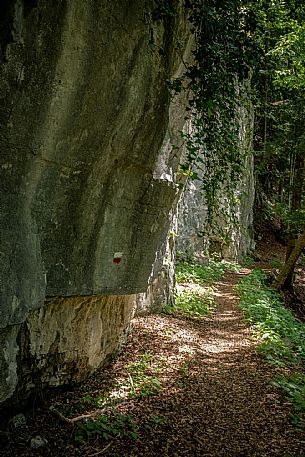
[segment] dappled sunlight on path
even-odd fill
[[[121,433],[109,442],[102,439],[96,435],[79,446],[74,441],[75,429],[67,429],[54,419],[44,412],[32,422],[50,442],[55,433],[51,453],[46,450],[34,455],[81,457],[100,455],[114,457],[303,457],[305,453],[305,432],[293,430],[290,418],[291,406],[283,401],[278,392],[269,382],[282,370],[268,366],[256,353],[256,343],[238,305],[238,299],[233,286],[251,270],[244,269],[239,273],[227,273],[222,280],[213,285],[214,295],[218,305],[210,315],[187,317],[180,315],[152,315],[136,318],[133,323],[134,329],[121,355],[110,365],[95,373],[88,382],[53,401],[65,408],[68,404],[74,415],[82,414],[85,400],[89,403],[85,413],[95,420],[106,411],[111,416],[132,417],[136,425],[137,439],[130,439]],[[116,403],[106,409],[98,403],[106,391],[106,398],[114,398]],[[155,394],[148,394],[152,380],[159,386]],[[13,447],[7,457],[19,455]],[[21,455],[32,457],[31,451]]]
[[[210,316],[200,319],[154,316],[138,319],[135,325],[138,329],[137,336],[142,343],[141,350],[165,358],[168,364],[163,370],[162,384],[167,386],[156,398],[147,400],[146,407],[158,414],[166,415],[170,427],[158,437],[150,437],[149,446],[143,442],[132,455],[237,457],[272,456],[299,456],[305,448],[305,436],[292,429],[289,417],[289,405],[281,403],[279,395],[270,384],[272,369],[263,362],[255,351],[256,344],[245,321],[241,312],[236,305],[238,300],[232,286],[243,276],[250,271],[244,269],[241,273],[227,274],[223,280],[216,284],[215,296],[219,306]]]

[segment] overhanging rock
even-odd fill
[[[105,360],[105,354],[119,346],[120,336],[126,334],[131,318],[131,295],[146,290],[156,256],[168,228],[168,215],[176,195],[175,184],[155,174],[164,138],[169,127],[170,99],[166,83],[182,64],[180,52],[190,40],[181,0],[174,3],[176,14],[154,20],[155,2],[129,1],[111,2],[104,0],[53,2],[19,0],[15,2],[4,1],[1,28],[0,118],[2,127],[0,135],[0,323],[2,343],[0,350],[0,397],[2,401],[12,397],[14,393],[35,388],[35,383],[48,384],[48,379],[57,379],[56,383],[66,382],[70,375],[47,375],[53,370],[63,373],[71,363],[73,352],[80,355],[84,373]],[[180,160],[170,152],[165,161],[165,174],[174,174]],[[105,350],[108,339],[104,335],[108,327],[113,329],[114,338]],[[92,357],[92,346],[85,343],[90,332],[90,342],[96,338],[94,346],[97,356]],[[92,325],[92,319],[102,320],[103,334],[98,326]],[[80,327],[78,318],[69,320],[75,314],[85,316]],[[121,315],[120,326],[113,325]],[[72,344],[65,346],[67,337]],[[79,339],[72,337],[79,332]]]

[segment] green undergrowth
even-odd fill
[[[75,440],[81,444],[86,440],[91,439],[95,439],[99,437],[106,441],[112,440],[119,436],[125,438],[137,439],[137,425],[132,414],[114,414],[110,417],[105,415],[99,416],[96,420],[92,420],[79,424],[75,436]]]
[[[267,276],[262,270],[253,270],[250,275],[242,279],[236,287],[240,297],[240,307],[244,312],[247,319],[251,324],[253,331],[259,342],[258,350],[269,363],[279,367],[286,367],[295,372],[294,374],[283,376],[272,383],[277,387],[280,387],[285,393],[288,399],[292,404],[294,409],[293,420],[296,425],[305,424],[305,378],[304,374],[305,362],[305,324],[299,321],[290,310],[286,308],[279,293],[267,286]]]
[[[161,383],[157,375],[159,370],[151,368],[151,364],[154,360],[154,356],[145,353],[141,355],[139,361],[132,363],[128,365],[129,377],[129,398],[138,398],[142,399],[146,397],[157,395],[159,391],[162,387]],[[149,371],[149,374],[146,372]]]
[[[141,353],[136,361],[131,362],[125,366],[125,376],[112,387],[108,392],[104,392],[96,395],[91,395],[87,393],[79,399],[77,407],[79,412],[90,411],[94,417],[92,420],[86,420],[78,424],[75,436],[75,441],[82,445],[86,440],[99,439],[106,441],[111,441],[117,438],[137,440],[138,434],[138,429],[137,418],[131,414],[118,414],[117,407],[123,402],[128,402],[132,400],[136,400],[140,401],[147,397],[158,395],[159,391],[163,388],[158,376],[162,368],[162,360],[158,361],[154,355],[147,353]],[[166,423],[166,419],[162,416],[152,416],[148,417],[145,427],[151,429]],[[99,411],[107,411],[102,415],[97,414]]]
[[[228,271],[234,272],[239,271],[240,267],[237,263],[225,261],[226,260],[218,261],[211,259],[205,264],[201,264],[190,262],[179,262],[176,267],[176,281],[179,283],[191,282],[200,285],[209,285],[213,282],[221,279],[225,272]]]
[[[215,281],[220,280],[226,271],[238,271],[240,267],[237,263],[222,261],[217,261],[210,259],[206,264],[200,264],[193,262],[179,262],[176,267],[176,279],[177,285],[175,295],[175,301],[174,305],[168,305],[162,311],[167,314],[181,314],[187,317],[198,317],[206,315],[215,308],[214,291],[211,285]]]
[[[249,266],[247,267],[254,265],[255,261],[254,257],[249,255],[248,255],[243,258],[243,265],[245,266]]]
[[[105,442],[113,441],[117,438],[121,438],[125,440],[137,440],[139,436],[140,428],[137,418],[134,414],[120,414],[115,412],[108,416],[104,415],[98,416],[95,420],[91,420],[78,424],[75,436],[75,441],[82,445],[85,441],[101,439]],[[152,433],[158,433],[163,426],[166,426],[167,422],[166,416],[150,414],[141,425]]]
[[[206,315],[215,307],[215,302],[213,294],[214,292],[212,287],[203,288],[196,288],[188,290],[187,288],[181,290],[177,290],[175,294],[175,303],[173,306],[167,307],[164,310],[165,313],[172,314],[178,313],[188,317],[198,317]]]
[[[141,353],[136,359],[125,366],[126,371],[122,379],[117,381],[109,391],[93,394],[87,393],[78,401],[78,405],[75,405],[79,412],[89,411],[93,415],[93,419],[83,421],[77,427],[75,439],[81,446],[85,441],[99,439],[103,441],[112,441],[118,438],[137,440],[140,425],[132,414],[118,414],[118,405],[132,401],[141,401],[148,397],[156,396],[166,387],[159,377],[163,369],[163,362],[150,353]],[[206,315],[209,311],[215,307],[214,294],[212,283],[220,279],[226,271],[239,271],[239,265],[224,261],[218,262],[212,259],[208,263],[201,265],[190,262],[180,262],[177,267],[177,286],[175,296],[175,305],[165,308],[164,312],[170,314],[178,314],[187,317],[198,317]],[[167,424],[164,416],[150,415],[145,421],[144,428],[150,431]],[[186,364],[178,368],[179,377],[174,384],[181,389],[185,387],[185,380],[189,374],[189,368]]]

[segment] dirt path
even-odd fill
[[[157,395],[123,402],[117,409],[122,415],[132,414],[137,424],[137,440],[117,438],[109,443],[93,439],[78,448],[73,441],[74,432],[52,417],[48,411],[49,402],[27,422],[31,430],[47,438],[49,443],[47,448],[32,451],[25,446],[13,444],[6,456],[80,456],[99,455],[117,457],[155,457],[178,456],[233,457],[254,457],[259,456],[298,457],[305,454],[305,434],[294,430],[289,419],[290,406],[282,401],[278,393],[269,383],[274,373],[255,352],[255,343],[251,338],[249,329],[236,305],[238,299],[234,293],[233,286],[247,270],[243,270],[238,274],[228,274],[218,283],[216,296],[219,306],[213,314],[203,319],[187,319],[176,317],[154,315],[136,319],[132,336],[124,352],[113,365],[99,373],[80,389],[71,391],[58,397],[57,402],[73,402],[76,396],[89,392],[96,392],[116,385],[118,378],[127,377],[126,367],[145,355],[150,357],[149,367],[146,372],[158,377],[162,387]]]
[[[269,383],[271,376],[270,368],[256,355],[254,342],[250,337],[250,330],[236,304],[238,300],[233,291],[233,286],[246,271],[242,270],[239,274],[228,274],[218,285],[217,300],[220,306],[211,316],[200,321],[185,321],[173,318],[169,320],[153,316],[147,319],[146,323],[139,321],[139,338],[144,323],[147,333],[157,336],[157,340],[145,343],[145,350],[153,352],[157,342],[159,350],[172,359],[174,366],[179,359],[179,355],[184,354],[184,363],[189,366],[183,389],[173,392],[164,391],[163,395],[151,401],[155,411],[168,417],[171,427],[149,443],[139,443],[132,455],[167,456],[241,456],[298,456],[305,451],[305,435],[299,434],[291,427],[289,420],[289,405],[281,403],[278,395]],[[169,326],[172,330],[173,334],[168,343],[163,339],[164,329]]]

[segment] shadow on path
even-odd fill
[[[152,315],[135,319],[133,332],[128,343],[120,357],[110,366],[101,370],[80,387],[58,396],[57,401],[70,403],[81,392],[95,396],[106,388],[114,388],[120,378],[128,379],[128,364],[137,362],[143,354],[150,354],[151,362],[146,374],[158,377],[163,387],[156,396],[124,402],[117,410],[123,414],[131,413],[135,418],[138,428],[137,440],[118,438],[108,444],[97,438],[78,447],[74,443],[74,429],[69,429],[50,415],[48,406],[57,400],[52,398],[35,416],[29,426],[48,439],[49,445],[47,449],[34,450],[12,446],[6,456],[93,456],[98,455],[116,457],[173,457],[186,456],[219,457],[262,457],[266,456],[295,457],[305,455],[305,433],[294,430],[290,420],[290,405],[282,401],[278,393],[270,384],[270,380],[277,375],[277,370],[270,367],[255,352],[255,342],[251,336],[249,328],[237,306],[238,299],[232,286],[248,271],[243,269],[240,274],[227,274],[216,286],[215,296],[219,306],[210,316],[196,319],[188,319],[178,316]],[[153,414],[155,424],[148,421]]]

